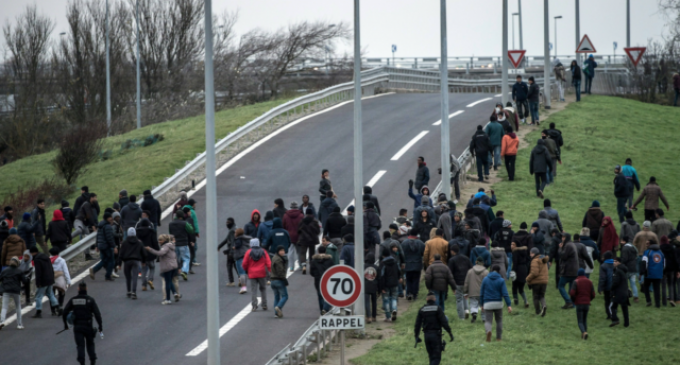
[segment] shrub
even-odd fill
[[[90,123],[82,126],[76,126],[62,137],[59,150],[53,162],[57,175],[62,176],[68,185],[74,184],[77,178],[87,171],[86,166],[98,160],[101,149],[103,143],[101,139],[105,134],[104,123]]]
[[[46,179],[42,182],[35,185],[24,186],[19,188],[15,192],[8,195],[4,198],[0,206],[11,206],[14,210],[15,216],[20,217],[21,213],[29,211],[34,207],[39,198],[44,198],[47,206],[59,202],[64,199],[74,191],[74,187],[65,184],[57,179],[53,177]]]

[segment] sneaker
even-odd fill
[[[90,280],[95,280],[95,274],[93,268],[90,268],[89,271],[89,277],[92,279]]]
[[[306,275],[306,265],[303,265],[302,268],[302,274],[305,275]]]
[[[233,282],[228,283],[226,284],[228,288],[229,287],[234,287],[237,285]]]
[[[119,278],[120,276],[114,272],[110,275],[114,278]]]
[[[385,322],[389,322],[387,323],[392,322],[391,318],[387,318],[383,321]]]
[[[107,278],[105,278],[105,281],[109,281],[114,282],[115,280],[111,277]]]
[[[406,296],[403,294],[404,293],[398,295],[399,298],[403,298]]]
[[[465,310],[465,314],[464,319],[468,319],[470,314],[469,310]]]
[[[150,290],[155,290],[154,284],[152,280],[150,280],[147,282],[148,286],[152,289]]]
[[[147,287],[145,286],[143,286],[142,289],[142,291],[147,291]]]
[[[541,317],[545,317],[547,311],[547,307],[545,305],[542,309],[541,313]]]
[[[131,299],[136,300],[137,298],[137,297],[136,293],[133,292],[131,296]]]
[[[169,300],[165,300],[160,303],[163,305],[170,305],[172,302]]]
[[[192,263],[193,266],[201,266],[201,263],[197,262]]]
[[[141,273],[138,273],[138,277],[141,278],[142,277]]]
[[[131,298],[132,294],[131,292],[128,292],[127,295],[128,298]]]
[[[542,191],[540,190],[537,192],[539,197],[542,199],[544,199],[544,195]]]
[[[613,327],[619,325],[620,323],[619,321],[616,321],[612,322],[609,326],[609,327]]]
[[[42,318],[41,310],[37,310],[36,313],[30,318]]]
[[[393,310],[391,314],[391,319],[392,321],[396,321],[397,317],[397,311],[395,310]]]
[[[472,318],[471,323],[475,323],[477,318],[477,314],[476,313],[472,313]]]
[[[524,308],[529,308],[529,304],[527,303],[525,303],[524,306]]]
[[[182,275],[183,280],[186,281],[188,280],[187,273],[183,272],[182,271],[181,277]]]
[[[365,319],[366,323],[371,323],[372,318],[370,317],[366,317]]]
[[[282,318],[283,316],[282,310],[278,307],[273,308],[275,309],[276,316],[279,318]]]
[[[174,294],[175,302],[179,302],[179,301],[181,298],[182,297],[181,294]]]
[[[24,328],[24,326],[22,325],[18,325],[17,328],[19,330],[23,330]]]
[[[639,303],[639,298],[637,297],[635,297],[634,300],[635,303]]]
[[[413,295],[408,295],[407,298],[408,301],[412,301],[413,299]]]
[[[245,286],[244,286],[242,287],[241,288],[239,294],[243,294],[247,293],[247,290]]]
[[[486,342],[491,342],[492,333],[493,332],[490,331],[486,332]]]
[[[266,311],[268,309],[266,305],[263,305],[262,308],[262,310]]]
[[[195,274],[195,273],[192,269],[191,271],[190,269],[189,274]]]
[[[574,308],[574,307],[572,303],[568,303],[566,304],[560,308],[564,309],[570,309]]]
[[[647,302],[646,306],[649,307],[653,306],[652,305],[652,303],[651,302]]]
[[[257,306],[252,306],[251,312],[256,312],[257,308]]]

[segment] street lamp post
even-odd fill
[[[562,19],[562,18],[561,14],[560,16],[555,16],[554,19],[554,41],[555,53],[555,57],[556,59],[558,54],[557,51],[557,29],[556,25],[557,23],[557,19]]]
[[[362,112],[361,99],[362,95],[361,78],[360,8],[360,0],[354,0],[354,193],[357,210],[355,216],[355,227],[354,231],[355,241],[355,257],[363,257],[364,253],[363,212],[362,208],[363,188],[363,159],[362,124]],[[361,287],[364,288],[364,265],[363,260],[355,260],[355,269],[360,275]],[[364,300],[359,300],[354,304],[355,314],[361,316],[365,315],[365,309]]]
[[[518,6],[519,34],[519,46],[521,50],[524,50],[523,43],[523,37],[522,16],[522,7],[521,0],[518,0]],[[522,68],[527,58],[525,57],[524,57],[521,62]]]
[[[504,106],[508,101],[508,91],[509,87],[508,82],[508,42],[507,38],[508,34],[508,0],[503,0],[502,23],[502,52],[501,57],[502,61],[501,65],[502,69],[502,83],[501,87],[502,97],[502,102]]]
[[[110,69],[109,50],[110,46],[109,35],[109,9],[108,0],[106,0],[105,7],[106,5],[105,16],[105,28],[106,68],[106,107],[107,129],[107,135],[110,134],[111,124],[111,102],[110,98],[111,94],[110,85]]]
[[[578,48],[580,41],[580,9],[579,0],[575,0],[575,34],[576,48]],[[579,53],[576,53],[576,59],[578,64],[581,65],[581,58]]]
[[[446,0],[440,0],[440,21],[441,43],[440,81],[441,103],[441,159],[442,181],[442,191],[448,199],[451,198],[451,191],[449,161],[450,150],[449,105],[448,72],[448,53],[447,30],[447,19]]]
[[[545,98],[544,109],[551,109],[551,99],[550,66],[549,25],[549,0],[544,0],[544,87],[543,85]]]
[[[520,14],[518,13],[512,13],[512,47],[514,51],[515,49],[515,16],[517,16]]]
[[[137,99],[137,129],[141,129],[141,93],[140,70],[140,43],[139,10],[139,0],[137,0],[136,3],[136,77]]]
[[[626,3],[627,9],[627,21],[626,40],[626,47],[630,48],[630,0],[627,0],[627,5]]]

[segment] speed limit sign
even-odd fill
[[[320,285],[321,294],[326,302],[332,306],[341,308],[350,306],[360,297],[362,290],[360,276],[352,267],[344,265],[335,265],[328,269],[321,278]]]

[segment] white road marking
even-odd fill
[[[487,101],[492,100],[492,98],[486,98],[472,103],[466,106],[469,107],[467,108],[476,106],[476,105]]]
[[[373,187],[378,181],[387,171],[385,170],[380,170],[372,177],[366,185],[367,186]],[[347,215],[347,209],[351,206],[355,204],[355,199],[353,199],[342,212],[343,215]]]
[[[454,117],[463,113],[464,113],[464,110],[459,110],[449,115],[449,119],[453,118]],[[437,126],[441,124],[441,120],[437,121],[438,122],[433,123],[433,126]]]
[[[502,94],[497,94],[495,95],[493,96],[495,97],[502,97]]]
[[[403,155],[414,145],[427,134],[430,132],[428,131],[423,131],[420,133],[400,149],[391,159],[391,161],[397,161]]]

